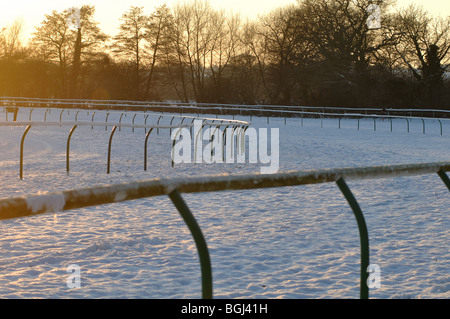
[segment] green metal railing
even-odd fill
[[[272,174],[225,175],[175,178],[165,179],[161,178],[152,180],[86,188],[26,197],[11,198],[0,200],[0,219],[5,219],[22,217],[45,213],[58,212],[155,196],[169,196],[188,227],[193,237],[197,248],[201,266],[202,288],[202,297],[208,299],[213,297],[213,286],[211,264],[209,253],[203,233],[194,216],[181,196],[182,193],[194,193],[271,188],[335,182],[348,202],[355,216],[359,228],[361,256],[360,281],[360,299],[369,299],[369,289],[367,284],[369,260],[369,237],[363,213],[346,182],[348,180],[387,178],[406,176],[413,176],[437,173],[450,191],[450,180],[446,172],[450,171],[450,161],[418,164],[363,167],[305,171],[296,171]]]
[[[70,157],[70,142],[73,134],[78,126],[105,126],[105,128],[112,127],[109,139],[107,158],[107,174],[111,173],[110,172],[111,154],[112,140],[117,128],[124,127],[149,129],[148,133],[146,133],[144,147],[144,170],[147,170],[147,159],[148,141],[150,133],[152,132],[154,128],[160,129],[175,129],[188,128],[192,129],[195,125],[194,124],[166,125],[149,125],[145,124],[123,123],[93,122],[10,122],[4,122],[0,121],[0,127],[4,126],[13,127],[20,127],[25,126],[26,128],[22,136],[20,144],[19,165],[19,175],[20,179],[23,179],[24,147],[26,137],[33,126],[61,126],[72,126],[67,139],[66,146],[66,171],[69,175],[70,165],[69,161]],[[200,119],[202,122],[201,127],[209,126],[218,128],[233,125],[233,127],[240,127],[242,124],[245,129],[249,126],[248,122],[223,119]],[[198,118],[193,118],[192,122],[197,119]]]

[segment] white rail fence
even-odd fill
[[[276,117],[289,118],[300,118],[302,127],[305,118],[320,118],[322,127],[324,118],[333,118],[338,120],[338,127],[341,128],[341,119],[355,119],[360,130],[360,119],[368,119],[373,121],[373,129],[377,130],[377,120],[389,121],[391,132],[393,128],[393,120],[405,120],[407,133],[410,131],[410,121],[419,120],[422,124],[422,133],[426,133],[426,122],[435,121],[439,126],[440,134],[443,135],[443,121],[450,121],[450,110],[432,109],[414,109],[368,108],[324,107],[300,106],[262,105],[244,105],[200,103],[161,102],[102,100],[85,100],[51,99],[4,97],[0,97],[0,105],[5,106],[6,120],[8,120],[8,112],[14,112],[17,108],[24,107],[30,108],[30,121],[33,108],[47,108],[46,114],[51,108],[74,109],[87,109],[93,111],[92,115],[94,119],[95,110],[103,110],[110,114],[122,110],[122,116],[128,111],[140,111],[145,112],[149,111],[160,112],[166,116],[170,114],[175,118],[174,113],[179,113],[181,117],[185,114],[197,114],[197,118],[202,114],[215,114],[217,119],[219,115],[232,115],[233,119],[236,115],[249,116],[251,122],[253,116],[266,117],[269,124],[270,118]]]

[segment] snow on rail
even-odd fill
[[[194,193],[268,188],[334,182],[341,178],[348,180],[375,179],[429,174],[450,171],[450,162],[435,162],[431,163],[381,166],[299,171],[290,171],[282,173],[272,174],[218,175],[194,177],[162,178],[96,187],[52,193],[39,194],[34,196],[11,198],[0,200],[0,219],[7,219],[54,212],[70,210],[149,197],[168,195],[176,189],[181,193]]]
[[[223,110],[235,110],[258,111],[277,113],[281,112],[284,114],[303,114],[328,116],[347,115],[347,111],[353,112],[358,111],[367,113],[354,113],[353,116],[368,116],[367,112],[382,112],[382,114],[372,114],[378,116],[389,117],[412,118],[417,117],[422,118],[422,116],[413,116],[412,113],[424,113],[422,112],[442,114],[447,117],[450,110],[438,109],[392,108],[342,107],[294,105],[270,105],[264,104],[254,105],[232,104],[208,103],[201,103],[193,102],[189,103],[177,102],[161,102],[143,101],[121,100],[99,100],[77,99],[55,99],[33,98],[7,97],[0,97],[0,103],[4,105],[15,105],[18,103],[25,103],[37,105],[41,107],[46,107],[50,106],[58,108],[81,106],[89,108],[111,106],[128,108],[131,107],[153,107],[197,109],[205,108]],[[398,113],[410,113],[410,116],[392,116],[391,112]],[[326,112],[324,110],[339,111],[344,113],[334,113]],[[321,112],[307,111],[309,110],[321,110]],[[436,118],[444,118],[442,116]]]

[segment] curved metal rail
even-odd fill
[[[118,126],[119,127],[144,128],[149,130],[145,137],[144,152],[144,170],[147,170],[147,152],[149,135],[154,128],[171,129],[191,128],[195,126],[192,120],[191,124],[169,125],[152,125],[128,123],[88,122],[77,122],[0,122],[0,126],[27,126],[22,136],[20,146],[19,171],[19,178],[23,180],[24,147],[25,139],[30,130],[34,126],[72,126],[67,139],[66,148],[66,172],[69,173],[70,165],[69,161],[70,157],[70,143],[72,135],[78,126],[92,126],[90,127],[99,126],[112,127],[111,133],[109,139],[107,161],[107,174],[110,174],[111,151],[112,145],[112,140]],[[244,127],[248,127],[248,122],[242,121],[228,121],[220,120],[220,122],[216,119],[202,119],[202,128],[205,126],[213,126],[220,127],[229,125],[229,123],[233,123],[238,126],[244,124]]]

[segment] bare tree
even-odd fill
[[[171,38],[173,30],[173,17],[168,7],[164,3],[164,5],[157,7],[154,12],[150,15],[146,29],[145,38],[148,44],[148,49],[149,61],[147,69],[147,77],[145,91],[145,98],[149,97],[150,89],[155,84],[154,81],[156,66],[160,61],[160,57],[164,56],[164,51],[168,51],[173,49],[173,45],[171,43]],[[155,98],[155,93],[153,92],[150,97]]]
[[[301,0],[299,4],[308,30],[304,33],[309,42],[313,43],[317,51],[314,61],[317,66],[314,73],[316,85],[321,88],[322,92],[329,92],[326,100],[330,98],[330,93],[335,96],[341,96],[343,100],[338,100],[334,103],[360,104],[367,100],[368,92],[373,90],[373,80],[370,73],[371,67],[376,61],[377,54],[383,49],[393,45],[399,40],[393,34],[386,29],[386,17],[392,5],[392,0]],[[370,8],[376,8],[381,15],[381,29],[371,29],[368,22],[373,13]]]
[[[12,24],[4,28],[0,29],[0,50],[1,57],[5,58],[9,58],[13,57],[19,53],[20,53],[22,47],[21,38],[22,33],[23,29],[23,21],[20,19],[16,19]]]
[[[396,47],[396,51],[403,62],[408,68],[413,75],[424,87],[426,91],[426,103],[436,105],[442,102],[441,100],[443,80],[443,76],[445,71],[445,66],[450,62],[450,17],[446,18],[436,18],[430,17],[423,7],[411,5],[399,11],[395,17],[395,23],[397,28],[402,35],[401,41]]]
[[[223,72],[227,65],[237,42],[235,37],[238,25],[238,19],[235,17],[231,19],[227,19],[223,12],[215,10],[212,8],[208,1],[202,1],[196,0],[191,3],[179,4],[174,7],[174,41],[177,54],[178,64],[183,74],[185,66],[187,70],[187,77],[196,102],[205,101],[211,98],[207,90],[207,81],[209,77],[214,77],[213,82],[220,87],[222,78]],[[183,90],[187,92],[186,82],[183,78]]]
[[[262,25],[258,22],[252,21],[247,21],[243,26],[240,39],[242,43],[242,51],[238,57],[240,57],[241,64],[244,63],[243,68],[239,69],[245,73],[241,75],[245,78],[250,78],[254,81],[250,82],[245,82],[245,87],[251,88],[250,92],[254,92],[251,104],[256,102],[263,103],[270,102],[270,90],[266,80],[268,55],[267,48],[265,44],[265,36]],[[247,93],[238,88],[238,90],[243,97],[248,101]],[[257,94],[259,91],[262,93]]]
[[[83,61],[84,60],[91,60],[103,57],[102,49],[104,48],[104,44],[108,37],[107,35],[103,33],[99,27],[99,23],[94,18],[95,10],[95,6],[91,5],[83,5],[80,9],[80,24],[76,30],[76,37],[73,57],[72,74],[72,80],[71,93],[73,98],[77,97],[80,94],[79,89],[79,85],[83,81],[79,77]],[[66,14],[71,10],[65,10]]]
[[[209,59],[207,63],[209,64],[211,80],[210,85],[210,94],[209,99],[216,102],[220,102],[228,98],[229,92],[229,79],[233,76],[232,71],[230,68],[230,61],[236,56],[240,49],[241,42],[239,42],[241,25],[241,19],[239,15],[235,14],[228,15],[223,11],[216,11],[215,19],[210,22],[214,32],[211,42],[211,49]]]
[[[271,103],[292,104],[294,97],[294,92],[298,90],[302,81],[303,71],[317,53],[316,44],[307,38],[308,27],[304,16],[305,12],[300,8],[296,6],[286,6],[274,10],[268,15],[261,18],[260,23],[262,27],[261,31],[264,39],[264,49],[266,53],[266,61],[271,83],[270,87],[271,95],[270,99]]]
[[[76,87],[79,80],[78,76],[83,59],[93,59],[100,51],[101,44],[108,38],[101,31],[97,23],[93,18],[96,7],[87,5],[80,8],[80,26],[75,28],[70,23],[70,19],[73,15],[72,9],[67,9],[61,12],[54,11],[50,14],[45,16],[44,21],[37,27],[32,40],[32,44],[38,54],[44,54],[45,60],[52,61],[58,63],[60,70],[61,94],[64,98],[70,95],[77,95]],[[69,88],[69,68],[72,67],[71,79]]]
[[[144,53],[146,48],[145,44],[146,30],[149,18],[144,14],[143,7],[136,7],[132,6],[126,13],[124,13],[121,19],[120,32],[115,36],[114,51],[118,56],[126,59],[131,56],[131,61],[134,65],[135,71],[135,80],[134,84],[135,88],[135,94],[134,98],[139,99],[141,98],[141,78],[140,71]]]
[[[61,94],[63,97],[67,96],[67,72],[70,61],[73,40],[71,42],[70,28],[67,23],[68,15],[64,13],[53,11],[51,14],[45,15],[45,18],[41,25],[37,27],[32,40],[33,45],[36,47],[36,52],[45,53],[45,60],[54,61],[58,63],[60,71],[61,90]]]
[[[303,17],[308,20],[308,32],[309,40],[317,45],[319,51],[323,58],[331,60],[339,60],[342,62],[352,63],[357,66],[364,67],[368,65],[369,54],[378,50],[384,46],[392,44],[391,39],[380,37],[380,33],[372,32],[368,27],[367,22],[370,15],[369,6],[374,5],[378,6],[385,15],[387,13],[392,2],[384,0],[304,0],[299,3],[304,13]]]

